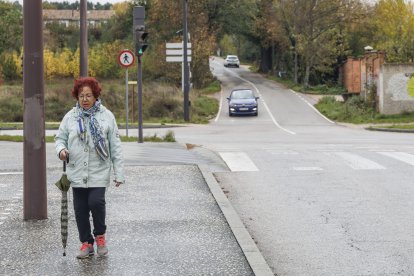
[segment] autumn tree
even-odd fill
[[[302,81],[304,88],[308,87],[311,74],[317,71],[322,72],[327,72],[332,71],[334,64],[338,62],[338,56],[344,55],[347,47],[345,36],[345,26],[354,20],[359,13],[361,6],[360,1],[356,0],[278,0],[276,4],[280,7],[280,17],[285,31],[294,52],[295,68],[301,69],[302,73]],[[297,82],[298,75],[297,70],[295,70],[295,79]]]
[[[153,76],[163,76],[168,79],[173,80],[178,84],[181,79],[181,63],[167,63],[165,60],[165,42],[182,42],[182,1],[171,1],[153,0],[148,11],[147,23],[149,34],[150,50],[154,52],[153,61],[159,66],[150,68]],[[208,20],[208,14],[205,9],[208,0],[202,0],[198,1],[189,1],[188,28],[192,45],[192,59],[191,66],[192,78],[191,80],[195,88],[205,86],[212,78],[208,63],[210,55],[214,52],[216,39],[215,32],[209,29]],[[144,59],[151,55],[149,53]]]
[[[414,62],[414,5],[412,0],[379,0],[375,7],[373,21],[375,28],[375,33],[373,39],[373,45],[376,49],[385,50],[387,55],[387,61],[392,62]]]
[[[21,7],[18,3],[14,4],[1,0],[0,1],[0,53],[6,50],[11,51],[20,51],[22,46],[22,38],[23,29],[22,26],[23,25]]]

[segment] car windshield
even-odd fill
[[[233,99],[249,99],[254,98],[254,95],[252,91],[250,90],[237,90],[232,92],[231,97]]]
[[[228,57],[229,60],[236,60],[238,58],[236,57]]]

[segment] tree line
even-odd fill
[[[340,68],[348,56],[361,56],[364,52],[364,47],[369,45],[375,49],[386,51],[386,62],[414,62],[414,5],[412,0],[379,0],[375,2],[360,0],[199,0],[189,2],[188,24],[192,49],[192,60],[191,64],[192,82],[195,87],[203,87],[212,80],[208,62],[211,55],[237,54],[243,62],[252,63],[260,72],[272,74],[288,78],[306,87],[319,84],[336,85],[340,82]],[[124,71],[117,63],[117,56],[120,50],[127,48],[133,49],[132,23],[133,19],[132,11],[134,6],[145,5],[149,48],[144,54],[143,61],[145,77],[180,84],[181,68],[179,64],[165,62],[165,42],[180,42],[182,38],[182,0],[134,0],[114,4],[88,4],[88,9],[114,9],[116,15],[106,23],[89,28],[89,74],[99,77],[120,77]],[[45,73],[48,78],[78,75],[77,63],[79,42],[79,28],[75,26],[67,27],[58,23],[45,25]],[[0,57],[2,78],[7,80],[21,77],[22,30],[22,8],[17,2],[13,3],[0,0]],[[44,8],[67,9],[77,9],[80,2],[44,2]]]

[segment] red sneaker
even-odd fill
[[[97,235],[95,238],[95,239],[97,246],[97,251],[98,255],[103,256],[108,254],[108,250],[106,246],[105,236],[103,235]]]
[[[76,256],[78,259],[82,259],[87,258],[90,256],[94,255],[94,250],[93,245],[88,243],[89,242],[84,242],[81,247],[80,250],[79,254]]]

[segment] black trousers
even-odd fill
[[[105,234],[106,230],[105,220],[106,214],[106,207],[105,196],[106,188],[102,187],[97,188],[73,188],[73,198],[76,221],[79,234],[79,238],[82,243],[87,242],[91,244],[94,244],[94,239],[91,233],[90,217],[90,213],[92,213],[93,223],[93,236],[101,235]]]

